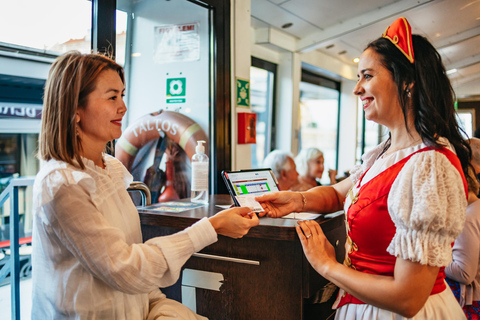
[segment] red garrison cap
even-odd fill
[[[414,63],[414,56],[412,44],[412,39],[411,28],[407,20],[403,16],[394,21],[385,31],[382,36],[383,37],[389,39],[407,58],[411,63]]]

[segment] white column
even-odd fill
[[[232,86],[231,90],[232,96],[232,126],[231,130],[232,142],[232,169],[235,170],[251,168],[251,144],[238,145],[237,122],[237,113],[242,112],[251,112],[251,109],[243,107],[237,107],[236,102],[236,78],[240,78],[246,80],[250,80],[251,52],[250,26],[251,18],[250,13],[251,4],[251,0],[231,0],[232,20],[231,27],[232,37],[231,39],[232,47],[231,53],[232,57]]]
[[[301,78],[301,61],[299,53],[290,52],[280,53],[280,62],[278,66],[277,92],[276,103],[277,105],[275,117],[276,125],[276,135],[275,140],[276,144],[276,148],[296,154],[298,149],[299,143],[298,134],[300,125],[299,114],[299,86]]]

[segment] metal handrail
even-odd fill
[[[20,276],[19,241],[19,220],[18,189],[22,187],[33,185],[34,181],[34,177],[20,177],[12,179],[7,187],[0,195],[0,206],[2,206],[9,197],[11,205],[10,222],[10,249],[11,253],[9,263],[0,270],[0,279],[3,275],[6,276],[10,271],[11,295],[11,320],[20,320]]]
[[[11,179],[9,185],[4,189],[0,195],[0,207],[3,206],[3,205],[8,198],[10,194],[11,188],[14,186],[21,187],[25,186],[34,185],[33,184],[35,177],[33,176],[28,176],[26,177],[20,177]]]

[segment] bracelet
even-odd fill
[[[301,211],[304,212],[306,207],[307,202],[306,198],[302,192],[299,192],[302,197],[303,206]]]

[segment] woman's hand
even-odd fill
[[[338,170],[330,169],[329,168],[328,173],[330,181],[330,184],[333,185],[337,183],[336,177],[338,172],[336,171]]]
[[[226,236],[233,238],[241,238],[248,233],[251,228],[259,224],[259,220],[256,214],[248,207],[236,207],[219,212],[213,216],[209,218],[209,220],[217,233]]]
[[[301,242],[303,249],[308,261],[317,272],[323,276],[330,267],[337,263],[336,259],[335,250],[333,246],[329,242],[325,236],[322,229],[316,221],[307,220],[309,221],[299,221],[296,230]]]
[[[278,192],[267,193],[261,196],[255,198],[263,207],[264,211],[259,214],[261,217],[266,215],[269,217],[276,218],[281,217],[293,212],[299,212],[303,206],[302,198],[302,194],[295,192],[282,191]]]

